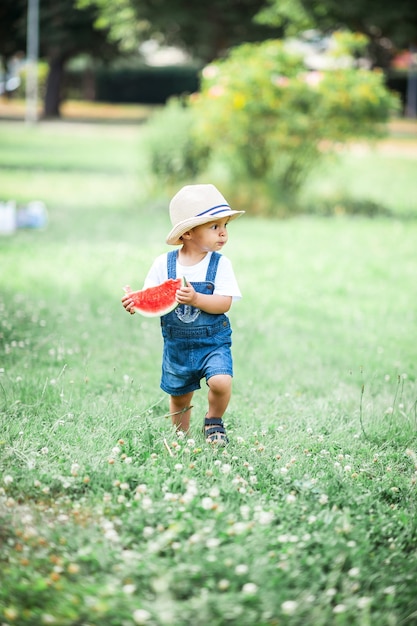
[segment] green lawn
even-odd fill
[[[417,255],[416,158],[412,152],[350,152],[309,181],[310,200],[340,196],[382,202],[394,217],[308,215],[282,220],[253,217],[249,205],[245,217],[231,224],[226,254],[232,259],[244,298],[232,308],[235,371],[234,392],[226,420],[231,443],[225,451],[207,448],[200,432],[205,409],[205,390],[195,396],[191,438],[177,441],[165,416],[168,401],[159,388],[161,342],[158,321],[126,315],[120,303],[125,283],[139,289],[152,259],[166,249],[169,195],[151,182],[141,144],[143,125],[43,124],[33,128],[17,122],[0,122],[0,200],[15,199],[19,206],[38,198],[47,204],[49,220],[46,230],[20,230],[0,241],[0,623],[9,625],[122,626],[205,626],[330,625],[391,626],[416,624],[417,519],[416,502],[417,461],[416,368]]]

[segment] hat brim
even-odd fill
[[[198,226],[208,223],[217,221],[220,219],[227,219],[230,221],[244,214],[246,211],[238,211],[230,210],[230,211],[221,215],[222,216],[216,215],[211,217],[203,216],[189,218],[175,225],[166,238],[166,243],[170,245],[180,245],[184,242],[180,239],[184,233]]]

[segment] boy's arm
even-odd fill
[[[226,313],[230,309],[232,302],[232,296],[202,294],[196,291],[190,283],[187,283],[187,285],[180,288],[177,292],[177,300],[179,304],[187,304],[198,308],[207,313],[216,314]]]

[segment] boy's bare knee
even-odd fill
[[[211,377],[208,381],[208,385],[210,389],[213,393],[220,394],[226,393],[230,392],[232,381],[232,377],[229,375],[216,375]]]

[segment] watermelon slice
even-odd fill
[[[178,289],[183,285],[185,286],[187,283],[185,278],[172,279],[172,278],[157,286],[133,292],[125,287],[125,292],[129,294],[134,303],[133,307],[136,312],[146,317],[160,317],[172,311],[178,304],[175,297]]]

